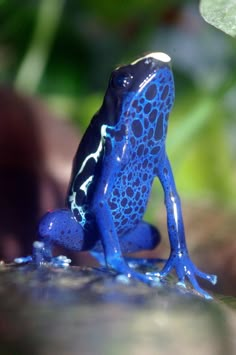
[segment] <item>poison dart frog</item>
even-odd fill
[[[127,65],[119,67],[112,72],[102,106],[92,119],[80,143],[74,159],[71,178],[69,185],[67,199],[67,208],[48,212],[42,219],[39,226],[39,237],[43,244],[38,262],[48,261],[52,258],[51,249],[52,245],[59,245],[75,251],[89,250],[100,260],[104,259],[108,269],[149,284],[168,275],[174,268],[181,285],[185,286],[185,279],[189,280],[195,290],[206,299],[212,297],[198,285],[196,277],[204,278],[215,285],[217,277],[198,270],[191,260],[187,248],[180,199],[177,192],[171,166],[167,156],[165,146],[169,114],[174,102],[174,82],[170,64],[170,57],[164,53],[151,53]],[[142,220],[147,204],[153,181],[157,176],[163,188],[167,215],[167,222],[170,245],[170,255],[162,270],[154,273],[142,273],[130,268],[122,254],[152,249],[160,242],[158,229]],[[68,259],[59,257],[58,261],[62,263]]]

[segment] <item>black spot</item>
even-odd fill
[[[136,137],[140,137],[142,135],[143,129],[142,125],[140,121],[136,119],[136,121],[135,119],[132,123],[132,128],[133,132]]]
[[[151,107],[152,107],[150,103],[147,103],[144,108],[144,112],[147,114],[151,111]]]
[[[124,233],[124,229],[122,228],[118,230],[118,234],[121,235]]]
[[[132,208],[130,207],[124,210],[125,215],[126,214],[130,214],[132,212]]]
[[[132,179],[132,175],[131,171],[128,175],[128,180],[130,181]]]
[[[144,207],[143,206],[139,208],[139,212],[142,213],[144,213]]]
[[[154,144],[153,140],[150,139],[148,142],[148,147],[152,147]]]
[[[153,136],[154,131],[153,128],[151,128],[148,133],[148,139],[152,138]]]
[[[121,224],[124,225],[128,222],[128,219],[126,218],[124,219],[123,219]]]
[[[144,145],[142,144],[138,147],[137,154],[139,156],[141,156],[143,153],[144,149]]]
[[[142,165],[144,169],[146,168],[148,164],[148,160],[146,159],[145,159]]]
[[[117,205],[117,204],[113,202],[109,202],[109,207],[110,205],[111,210],[116,210],[118,206]]]
[[[137,107],[138,105],[138,100],[135,100],[132,105],[133,107]]]
[[[164,103],[162,102],[160,106],[160,111],[162,111],[164,107]]]
[[[157,88],[155,84],[153,84],[147,89],[149,90],[147,90],[145,95],[148,100],[150,100],[154,99],[157,93]]]
[[[137,192],[135,196],[135,200],[137,200],[138,201],[140,197],[140,192]]]
[[[154,159],[154,164],[158,164],[159,160],[157,157]]]
[[[124,208],[125,207],[128,201],[127,198],[123,198],[121,202],[121,204]]]
[[[147,129],[149,125],[149,122],[147,118],[145,118],[144,123],[144,127]]]
[[[149,151],[149,149],[147,148],[145,148],[144,153],[144,155],[147,155]]]
[[[158,171],[159,172],[157,167],[156,166],[153,170],[153,174],[156,175],[158,175]]]
[[[116,219],[120,219],[121,215],[121,213],[116,213],[115,216]]]
[[[127,182],[127,180],[126,182],[127,176],[124,175],[122,178],[122,181],[125,186]]]
[[[138,106],[136,110],[138,113],[142,111],[142,106]]]
[[[158,140],[162,138],[163,136],[163,113],[160,113],[159,117],[158,118],[156,127],[155,131],[155,135],[154,136],[156,140]]]
[[[136,138],[132,137],[131,136],[130,141],[133,148],[135,145],[136,140],[134,139]]]
[[[115,136],[115,140],[119,142],[120,141],[122,141],[124,135],[123,134],[122,130],[118,130],[120,131],[116,131]]]
[[[143,181],[146,181],[148,177],[149,176],[145,173],[143,176]]]
[[[132,197],[134,194],[133,189],[130,187],[129,186],[126,190],[127,195],[130,197]]]
[[[113,195],[117,196],[121,195],[119,193],[119,190],[118,189],[114,189],[113,194]]]
[[[157,114],[157,110],[155,109],[153,110],[152,110],[149,116],[149,118],[150,122],[154,122],[156,120]]]
[[[157,146],[153,148],[150,153],[153,155],[155,155],[160,151],[160,147],[158,146]]]
[[[167,85],[165,85],[164,89],[161,95],[161,100],[165,100],[165,99],[167,96],[169,92],[169,86]]]
[[[142,187],[142,191],[141,189],[142,193],[145,193],[147,189],[145,185],[143,186]]]

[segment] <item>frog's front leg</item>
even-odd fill
[[[155,259],[147,261],[147,259],[131,258],[127,257],[128,254],[142,251],[147,250],[153,250],[159,243],[161,238],[160,233],[158,229],[147,222],[142,221],[137,224],[137,226],[120,237],[119,236],[119,241],[122,255],[125,255],[125,259],[128,264],[132,263],[132,265],[138,265],[142,266],[153,265],[155,261],[160,261],[160,259]],[[90,252],[92,256],[96,258],[100,265],[105,266],[106,262],[105,261],[103,248],[100,240],[98,240],[94,247]]]
[[[106,264],[108,268],[126,276],[134,278],[146,283],[151,284],[153,283],[153,278],[143,274],[136,272],[129,267],[122,255],[122,250],[115,226],[111,209],[109,205],[109,201],[115,180],[126,159],[123,154],[125,151],[125,146],[113,147],[112,154],[104,157],[103,161],[102,172],[94,194],[91,209],[95,217],[97,226],[101,236],[101,241],[103,246]]]
[[[196,279],[196,276],[207,280],[214,284],[217,282],[217,277],[214,275],[207,274],[197,269],[191,260],[189,256],[185,238],[185,234],[180,199],[177,192],[171,167],[168,158],[164,152],[161,162],[158,164],[158,175],[164,191],[165,197],[165,202],[167,213],[167,222],[171,251],[170,256],[163,269],[157,276],[165,277],[172,269],[175,269],[178,277],[180,285],[185,286],[185,278],[188,278],[196,291],[207,299],[212,297],[200,287]]]

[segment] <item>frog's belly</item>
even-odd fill
[[[151,170],[143,169],[141,163],[134,166],[131,164],[120,172],[115,181],[113,190],[110,198],[108,202],[111,209],[112,215],[117,233],[120,237],[129,230],[135,227],[140,220],[142,220],[147,204],[153,179],[153,173]]]

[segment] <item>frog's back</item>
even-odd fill
[[[130,154],[127,164],[122,167],[115,180],[111,196],[109,202],[115,224],[119,235],[134,227],[143,217],[147,204],[153,180],[158,172],[158,165],[161,153],[164,147],[168,121],[168,115],[173,103],[174,98],[173,94],[174,90],[172,74],[168,68],[164,68],[159,74],[156,79],[150,82],[143,91],[141,96],[134,93],[134,99],[128,110],[124,103],[119,123],[118,122],[117,129],[126,122],[130,122],[129,126],[128,141],[129,143],[127,148]]]
[[[160,154],[165,142],[168,115],[174,100],[174,87],[172,73],[168,63],[164,63],[152,58],[144,58],[135,63],[119,68],[113,72],[106,93],[103,104],[98,114],[94,117],[83,138],[75,158],[68,198],[68,205],[79,222],[84,226],[91,218],[90,209],[97,186],[105,168],[103,165],[104,157],[109,155],[108,160],[117,159],[114,147],[125,142],[129,152],[128,164],[121,162],[120,168],[114,164],[114,169],[121,169],[114,174],[115,178],[108,182],[112,187],[108,202],[118,235],[121,235],[133,227],[142,219],[147,203],[153,179],[157,172],[157,167]],[[110,141],[109,153],[104,146]]]

